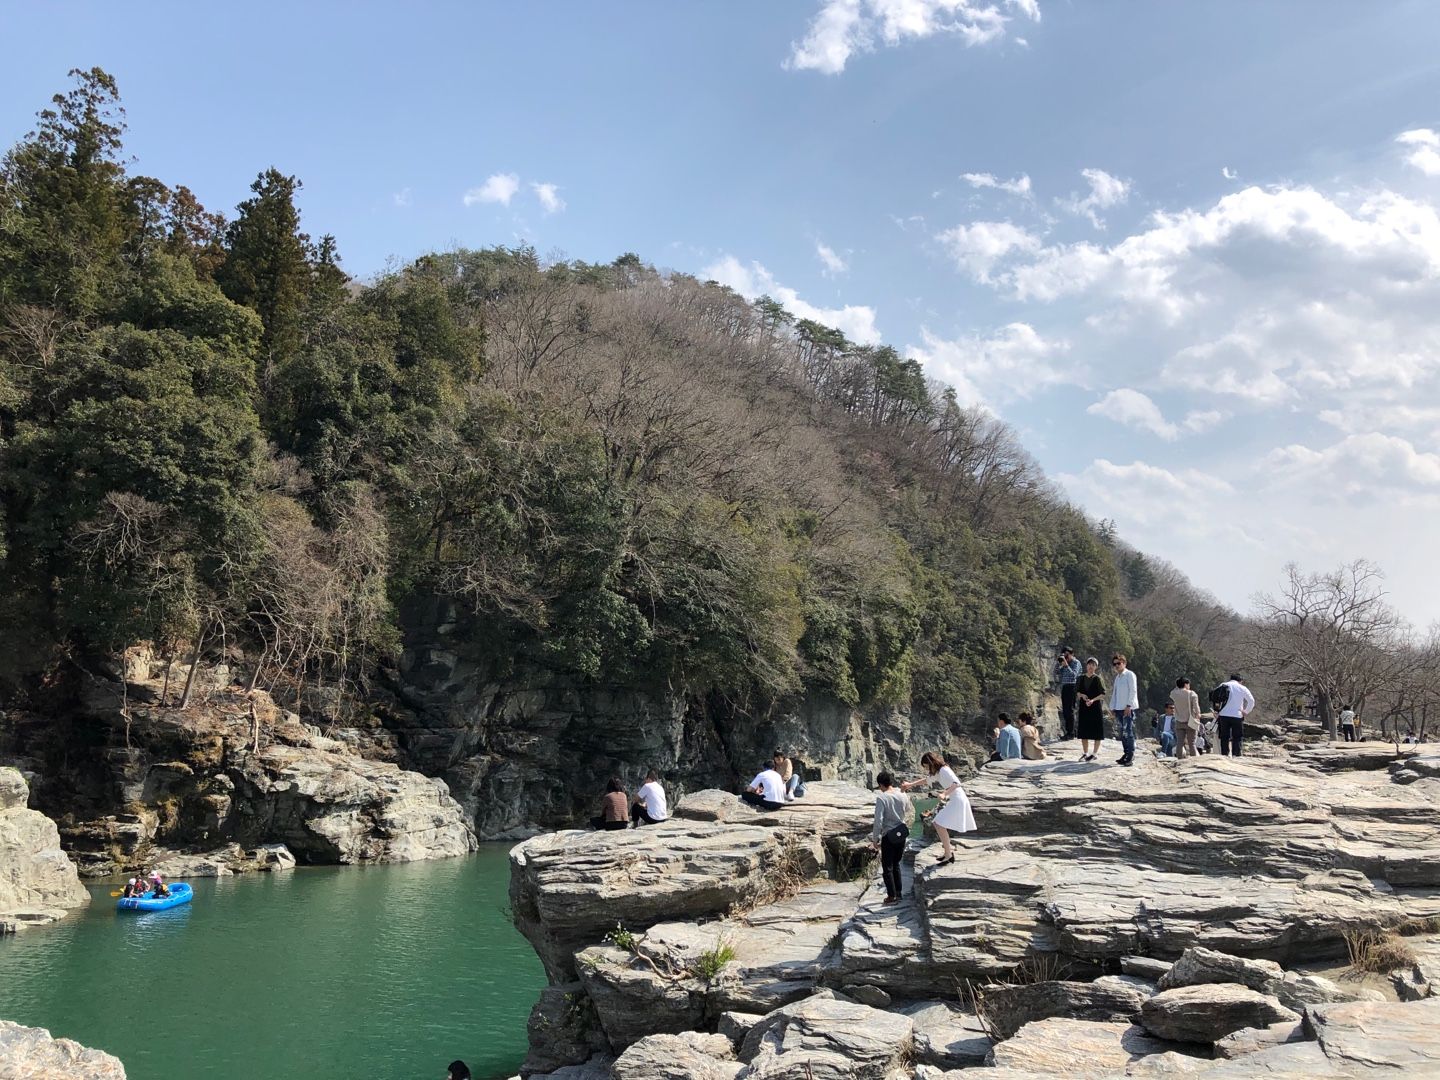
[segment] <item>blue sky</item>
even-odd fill
[[[601,261],[631,249],[656,264],[779,295],[794,309],[919,356],[932,374],[1009,421],[1070,498],[1242,610],[1292,559],[1317,570],[1365,555],[1384,567],[1396,602],[1418,625],[1440,619],[1440,590],[1428,565],[1440,509],[1440,12],[1432,2],[1061,3],[1054,0],[835,0],[583,3],[559,3],[208,5],[2,4],[0,36],[14,44],[0,73],[0,140],[14,142],[72,67],[102,65],[120,80],[136,170],[188,185],[211,207],[230,210],[258,171],[272,165],[302,178],[305,227],[337,235],[346,269],[362,277],[436,247],[531,242],[542,251]]]

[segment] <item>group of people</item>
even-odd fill
[[[669,819],[668,803],[656,770],[651,769],[646,772],[644,781],[633,798],[628,797],[620,778],[613,777],[608,781],[606,794],[601,798],[601,814],[590,821],[592,828],[603,830],[619,830],[656,824]]]
[[[990,760],[1002,760],[1020,758],[1028,760],[1045,760],[1048,755],[1041,741],[1041,735],[1033,714],[1023,710],[1014,721],[1004,711],[998,715],[998,726],[991,732],[995,748]]]
[[[907,792],[916,787],[931,786],[939,789],[939,803],[930,818],[942,846],[941,855],[935,866],[946,866],[956,861],[950,834],[973,831],[977,828],[970,804],[957,775],[938,752],[926,752],[920,760],[926,776],[898,784],[892,772],[882,771],[876,776],[877,792],[871,841],[878,848],[886,894],[884,903],[892,904],[900,902],[902,890],[900,866],[914,817],[914,809]]]
[[[122,898],[143,898],[148,895],[155,899],[169,896],[170,892],[160,871],[156,870],[148,874],[146,869],[143,865],[136,875],[127,880],[121,892]]]
[[[1083,761],[1095,761],[1104,735],[1104,716],[1107,706],[1114,720],[1114,734],[1123,748],[1117,765],[1133,766],[1135,747],[1135,717],[1139,707],[1138,681],[1124,653],[1117,652],[1111,657],[1112,681],[1109,688],[1099,673],[1099,661],[1094,657],[1087,658],[1082,666],[1068,645],[1057,659],[1056,672],[1060,686],[1063,739],[1080,738]],[[1204,722],[1200,699],[1186,676],[1177,679],[1159,729],[1162,751],[1177,757],[1193,756],[1198,753]],[[1244,719],[1255,706],[1255,700],[1239,673],[1232,673],[1229,679],[1210,692],[1210,703],[1214,711],[1217,740],[1222,755],[1242,756]]]
[[[785,804],[803,796],[805,792],[803,782],[791,759],[784,751],[776,749],[770,762],[762,763],[759,771],[744,791],[740,793],[740,798],[748,804],[767,811],[782,809]]]

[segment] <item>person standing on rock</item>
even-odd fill
[[[901,862],[909,835],[909,824],[913,819],[914,811],[909,797],[896,787],[893,775],[887,771],[881,771],[876,778],[878,788],[871,839],[879,850],[883,881],[886,889],[885,904],[893,904],[900,901],[902,894]]]
[[[1082,761],[1095,761],[1104,732],[1103,704],[1107,690],[1102,678],[1098,675],[1098,660],[1091,656],[1085,661],[1084,674],[1077,680],[1078,734],[1082,744]]]
[[[1192,690],[1189,678],[1181,676],[1177,681],[1175,689],[1171,691],[1171,701],[1174,707],[1177,738],[1177,758],[1197,756],[1196,737],[1201,725],[1201,710],[1198,694]]]
[[[634,798],[631,809],[631,819],[636,827],[657,824],[668,819],[668,807],[664,790],[660,783],[656,770],[650,769],[646,774],[645,780]]]
[[[1242,756],[1244,719],[1255,706],[1255,699],[1244,683],[1240,673],[1231,673],[1229,680],[1211,692],[1211,699],[1217,706],[1218,742],[1222,756]]]
[[[761,765],[761,770],[751,782],[747,790],[741,793],[741,799],[752,806],[769,811],[774,811],[784,808],[786,795],[784,783],[779,774],[769,762]]]
[[[601,799],[601,816],[591,819],[592,828],[603,830],[619,830],[629,828],[630,824],[627,798],[623,786],[618,778],[611,778],[608,782],[606,795]]]
[[[1126,654],[1116,652],[1112,658],[1113,682],[1110,694],[1110,707],[1115,719],[1116,735],[1122,745],[1123,753],[1116,763],[1127,767],[1133,764],[1135,748],[1134,715],[1139,706],[1138,695],[1138,681],[1134,673],[1128,669]]]
[[[1356,741],[1356,711],[1347,703],[1342,710],[1339,717],[1339,725],[1344,741],[1351,742]]]
[[[1083,673],[1082,668],[1071,647],[1066,645],[1057,661],[1056,672],[1060,687],[1063,739],[1069,740],[1075,737],[1077,693],[1077,682]]]
[[[957,776],[938,752],[926,752],[921,759],[921,763],[928,773],[928,777],[901,784],[901,791],[907,791],[912,787],[932,785],[940,788],[940,805],[935,813],[933,823],[942,846],[942,858],[934,865],[943,866],[955,862],[950,832],[964,833],[977,828],[969,802]]]

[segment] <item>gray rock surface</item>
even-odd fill
[[[1008,1039],[1027,1024],[1054,1016],[1087,1021],[1119,1021],[1128,1025],[1137,1021],[1143,1004],[1151,994],[1127,983],[1097,981],[1091,982],[1063,981],[1046,981],[1028,984],[987,986],[980,993],[986,1015],[999,1039]]]
[[[944,1070],[983,1065],[994,1041],[986,1027],[975,1014],[964,1011],[958,1004],[935,1001],[915,1003],[896,1010],[911,1019],[913,1026],[912,1036],[915,1060],[922,1064]]]
[[[248,851],[237,844],[231,844],[207,853],[194,853],[158,851],[150,856],[149,867],[172,879],[231,876],[238,873],[261,871],[269,872],[293,869],[297,862],[286,846],[277,843],[261,845]]]
[[[1237,984],[1207,984],[1165,990],[1146,1000],[1141,1008],[1141,1022],[1145,1029],[1157,1037],[1185,1043],[1212,1043],[1243,1028],[1298,1021],[1301,1016],[1281,1005],[1277,999]]]
[[[1306,1011],[1305,1022],[1307,1029],[1313,1032],[1327,1059],[1341,1071],[1392,1071],[1399,1075],[1440,1076],[1440,997],[1402,1004],[1357,1002],[1313,1006]]]
[[[912,1023],[909,1017],[881,1011],[822,992],[774,1011],[753,1028],[745,1039],[739,1056],[748,1066],[742,1077],[830,1080],[888,1080],[911,1052]]]
[[[1288,972],[1272,961],[1247,959],[1199,947],[1186,950],[1159,982],[1160,990],[1214,983],[1235,983],[1274,997],[1287,1008],[1298,1011],[1306,1005],[1340,1001],[1373,1000],[1378,996],[1374,991],[1346,988],[1322,977]]]
[[[47,1030],[0,1020],[0,1077],[4,1080],[125,1080],[125,1069],[118,1059],[99,1050],[87,1048],[69,1039],[53,1038]]]
[[[1296,1020],[1259,1027],[1247,1027],[1231,1033],[1216,1041],[1214,1045],[1215,1057],[1221,1059],[1234,1059],[1276,1046],[1303,1041],[1307,1038],[1303,1021]]]
[[[648,1036],[632,1045],[614,1061],[611,1070],[614,1080],[733,1080],[743,1067],[735,1060],[732,1044],[723,1035],[688,1032],[684,1034],[664,1034]]]
[[[996,1044],[989,1055],[990,1063],[999,1068],[1028,1070],[1041,1075],[1074,1077],[1078,1080],[1121,1074],[1133,1063],[1149,1055],[1161,1054],[1174,1049],[1172,1045],[1151,1036],[1138,1027],[1124,1022],[1102,1022],[1049,1018],[1025,1025],[1011,1038]]]
[[[29,788],[20,771],[9,767],[0,767],[0,925],[15,928],[54,921],[64,916],[68,910],[88,904],[90,896],[80,882],[75,866],[61,848],[57,826],[47,816],[28,808]]]

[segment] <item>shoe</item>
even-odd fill
[[[1123,766],[1133,766],[1133,759],[1125,758],[1118,763]]]
[[[1120,758],[1116,759],[1116,763],[1123,765],[1129,763],[1128,759],[1124,754]]]
[[[901,898],[897,896],[888,896],[881,902],[886,905],[892,905],[900,902]]]
[[[936,867],[940,867],[952,864],[955,862],[955,857],[953,854],[946,858],[939,860],[934,864]]]

